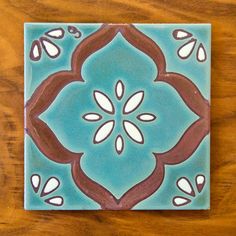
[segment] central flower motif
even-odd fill
[[[115,121],[113,116],[112,118],[104,122],[97,130],[94,135],[93,139],[93,143],[96,144],[102,143],[104,141],[111,135],[115,126]],[[104,93],[100,91],[96,90],[93,93],[94,100],[97,104],[103,111],[112,116],[116,113],[115,107],[111,99]],[[144,91],[140,90],[131,95],[127,100],[124,105],[122,111],[122,115],[128,115],[134,112],[142,103],[144,99]],[[141,131],[137,126],[137,125],[132,122],[127,118],[122,121],[123,127],[128,137],[135,142],[139,144],[144,144],[144,137]],[[120,79],[115,86],[115,93],[118,100],[122,100],[125,90],[125,86]],[[95,122],[100,120],[103,118],[101,114],[93,112],[83,114],[83,119],[90,122]],[[118,134],[115,141],[115,147],[117,154],[121,154],[124,149],[124,139],[121,134]],[[143,122],[151,122],[155,120],[156,116],[150,113],[142,113],[137,116],[137,119]]]
[[[129,24],[104,24],[96,31],[80,42],[74,51],[71,58],[71,70],[67,71],[59,71],[52,74],[41,83],[27,102],[25,107],[26,113],[26,125],[25,129],[27,133],[32,139],[42,154],[52,161],[62,164],[71,164],[71,175],[74,182],[80,191],[100,205],[102,210],[126,210],[131,209],[139,203],[146,199],[159,190],[165,179],[165,170],[167,165],[176,165],[184,162],[189,159],[199,146],[204,138],[209,134],[210,128],[209,123],[210,105],[208,100],[204,98],[197,86],[187,77],[179,73],[167,71],[166,60],[164,54],[158,44],[134,26]],[[121,34],[124,39],[137,49],[150,57],[155,64],[158,72],[156,77],[153,82],[157,85],[161,82],[167,83],[174,88],[185,103],[199,118],[189,126],[181,137],[174,146],[170,150],[163,152],[158,152],[155,148],[152,154],[156,164],[152,173],[141,181],[136,183],[130,188],[119,198],[118,198],[98,181],[89,177],[88,173],[86,174],[81,164],[82,158],[85,158],[85,152],[73,152],[63,146],[55,134],[46,123],[41,120],[39,116],[50,106],[64,87],[75,81],[81,83],[86,81],[82,74],[82,68],[87,58],[91,55],[107,45],[118,35],[116,34]],[[128,98],[122,110],[122,115],[126,116],[137,109],[143,100],[144,96],[144,91],[138,91]],[[112,117],[116,112],[113,104],[107,95],[99,91],[94,91],[94,98],[99,107]],[[113,131],[115,124],[114,117],[99,127],[94,136],[94,143],[100,143],[107,139]],[[122,124],[128,137],[137,143],[144,143],[143,135],[136,125],[127,119],[122,119]],[[92,121],[97,121],[102,119],[102,115],[95,113],[88,113],[83,116],[85,120]],[[143,122],[155,120],[156,117],[148,113],[142,113],[136,117]],[[117,98],[122,99],[124,92],[124,86],[120,80],[115,89]],[[124,148],[123,138],[118,135],[115,144],[117,152],[122,152]]]

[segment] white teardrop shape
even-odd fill
[[[186,205],[191,202],[191,200],[183,197],[175,197],[173,200],[174,205],[177,206],[181,206]]]
[[[180,29],[176,30],[174,30],[173,35],[175,39],[179,40],[188,38],[192,36],[192,34],[184,30]]]
[[[178,31],[176,36],[178,37],[176,38],[183,38],[187,36],[188,34],[185,32],[180,30]]]
[[[33,188],[36,193],[37,193],[40,186],[41,181],[41,177],[39,175],[35,174],[31,176],[31,183]]]
[[[201,192],[205,185],[205,176],[203,175],[197,175],[196,178],[196,180],[195,180],[197,188],[199,193]]]
[[[35,58],[39,57],[39,47],[36,43],[33,48],[33,52],[32,50],[33,54],[33,55]]]
[[[38,61],[41,57],[41,48],[40,44],[38,40],[34,40],[31,46],[30,52],[30,56],[31,60],[36,61]]]
[[[45,38],[41,38],[40,40],[43,46],[43,47],[49,56],[53,58],[57,57],[60,53],[60,51],[58,47],[49,40],[48,39],[46,40]]]
[[[142,121],[145,122],[150,122],[156,119],[156,116],[150,113],[144,113],[139,115],[138,114],[137,118]]]
[[[187,178],[183,177],[181,178],[177,181],[177,185],[181,191],[182,190],[185,193],[191,195],[191,196],[195,196],[195,193],[193,188],[191,184]]]
[[[60,185],[60,181],[56,178],[54,177],[50,177],[52,178],[49,178],[47,182],[45,184],[41,193],[41,196],[43,196],[47,195],[52,192],[56,190],[59,186]]]
[[[119,80],[116,85],[115,89],[116,95],[119,100],[123,97],[124,91],[124,83],[123,85],[122,81]]]
[[[64,35],[64,30],[61,28],[57,28],[59,29],[56,29],[49,31],[46,33],[44,33],[48,36],[55,38],[62,38]]]
[[[110,114],[114,114],[114,107],[111,101],[108,97],[108,96],[103,93],[99,91],[94,91],[94,98],[99,107],[106,112]]]
[[[103,142],[104,140],[108,138],[110,134],[111,134],[114,127],[115,122],[113,120],[109,120],[111,121],[108,121],[101,125],[96,132],[94,138],[94,140],[93,140],[95,144]]]
[[[196,39],[192,39],[185,44],[179,48],[178,53],[179,57],[183,59],[184,59],[188,58],[191,54],[194,48],[196,43]]]
[[[205,177],[202,175],[198,175],[200,176],[197,176],[196,180],[197,184],[203,184],[205,180]]]
[[[96,113],[88,113],[83,116],[83,117],[85,120],[93,122],[96,121],[100,120],[102,117],[100,114]]]
[[[130,96],[128,100],[126,102],[124,106],[123,111],[124,114],[128,114],[132,112],[137,109],[142,102],[144,97],[144,93],[143,91],[139,91]]]
[[[197,57],[198,61],[202,62],[206,60],[206,52],[203,45],[201,44],[200,44],[197,51]]]
[[[124,143],[123,139],[121,135],[118,135],[115,142],[116,152],[119,154],[121,154],[124,148]]]
[[[63,205],[64,200],[63,199],[61,196],[56,196],[45,200],[45,202],[46,202],[52,205],[59,206]]]
[[[123,126],[128,136],[134,141],[138,143],[142,144],[144,143],[144,139],[142,134],[141,132],[136,125],[135,125],[131,122],[126,120],[124,121],[123,122]]]

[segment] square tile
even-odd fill
[[[209,136],[210,86],[211,26],[206,24],[64,24],[26,23],[25,28],[25,209],[32,210],[70,210],[97,210],[104,209],[121,210],[130,209],[137,210],[142,209],[209,209],[210,193],[210,140]]]

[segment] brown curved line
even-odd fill
[[[134,186],[130,189],[119,199],[115,198],[114,195],[105,188],[99,184],[89,178],[83,171],[80,165],[80,159],[73,162],[77,164],[77,168],[73,168],[72,175],[74,176],[73,178],[78,187],[88,196],[97,202],[101,205],[102,209],[130,209],[136,205],[136,204],[150,196],[155,192],[156,192],[161,185],[163,181],[164,177],[164,164],[178,164],[176,163],[168,163],[163,156],[157,153],[153,153],[156,159],[156,166],[153,171],[151,175],[144,180]],[[191,125],[189,129],[191,131],[190,134],[195,132],[195,130]],[[196,123],[198,124],[193,127],[199,126],[198,122],[205,121],[200,119]],[[86,187],[90,189],[90,191],[86,191]],[[185,156],[186,160],[191,154],[187,156]],[[172,159],[177,158],[174,155]],[[101,190],[104,193],[101,196]],[[182,148],[180,144],[180,149]],[[175,150],[178,152],[180,150]]]
[[[175,165],[181,163],[186,160],[192,155],[199,145],[203,139],[209,132],[208,122],[204,119],[199,119],[196,121],[187,129],[178,142],[173,148],[166,152],[162,153],[154,153],[154,155],[159,157],[159,158],[164,164],[171,165]]]
[[[142,181],[138,183],[130,189],[120,198],[119,203],[120,207],[123,209],[130,209],[136,205],[136,204],[150,196],[158,190],[162,183],[164,179],[165,172],[164,165],[161,160],[157,157],[155,156],[156,161],[156,165],[153,171],[147,178]]]
[[[147,54],[154,62],[158,70],[156,80],[159,74],[165,73],[166,67],[166,63],[164,55],[161,50],[157,43],[140,31],[134,26],[130,24],[121,28],[121,33],[128,42],[135,47],[141,51],[145,54]]]
[[[72,176],[74,181],[79,189],[86,195],[98,203],[99,203],[102,209],[109,209],[116,210],[120,209],[124,210],[126,209],[130,209],[138,203],[153,194],[161,185],[163,181],[164,177],[164,164],[155,157],[156,165],[153,171],[147,178],[135,185],[131,188],[119,199],[118,199],[109,191],[101,185],[91,179],[86,175],[81,167],[80,161],[81,159],[76,160],[71,164],[72,168]]]
[[[116,27],[107,25],[109,24],[103,24],[100,29],[95,32],[88,37],[81,41],[81,42],[77,47],[72,55],[72,61],[71,66],[73,71],[77,72],[78,76],[82,79],[82,73],[81,75],[82,66],[85,61],[89,56],[97,51],[109,43],[115,36],[118,32]]]
[[[62,163],[65,164],[70,163],[74,160],[78,159],[84,154],[82,153],[75,153],[70,151],[63,146],[48,126],[48,125],[38,118],[32,121],[32,122],[33,123],[28,126],[28,133],[30,136],[34,141],[39,150],[49,159],[58,163]]]
[[[194,84],[184,76],[174,73],[165,73],[166,64],[164,56],[161,50],[154,41],[139,31],[133,25],[112,25],[104,24],[100,29],[82,41],[82,43],[77,47],[72,56],[72,71],[64,71],[56,73],[48,77],[36,90],[26,105],[26,130],[42,153],[50,159],[59,163],[71,163],[73,179],[77,185],[87,196],[92,198],[101,205],[102,209],[130,209],[139,202],[154,193],[160,186],[164,177],[164,164],[177,164],[189,158],[209,131],[208,117],[209,118],[209,102],[203,98],[200,92]],[[157,164],[152,174],[147,178],[130,189],[118,200],[106,189],[85,175],[83,171],[80,167],[80,160],[83,153],[74,153],[65,148],[46,124],[37,117],[47,109],[54,100],[60,91],[68,84],[74,81],[83,81],[81,73],[81,69],[84,62],[89,56],[103,47],[111,41],[119,31],[132,45],[152,58],[158,69],[158,78],[154,81],[165,81],[175,88],[188,106],[197,114],[202,117],[188,129],[174,148],[165,153],[154,153],[156,158]],[[184,91],[187,87],[192,92]],[[197,99],[201,99],[198,105]],[[202,137],[196,137],[198,133]],[[174,78],[179,79],[173,82]],[[86,183],[92,184],[89,187]],[[182,152],[183,157],[179,157]]]
[[[140,31],[136,29],[133,25],[122,24],[120,25],[104,24],[100,29],[83,40],[78,46],[72,56],[72,70],[77,72],[82,79],[81,69],[82,71],[82,66],[85,61],[89,56],[97,51],[102,48],[110,42],[111,42],[119,31],[123,36],[130,44],[149,56],[154,62],[157,67],[159,75],[165,72],[166,66],[165,58],[160,48],[152,39],[148,37]]]
[[[71,163],[71,167],[72,177],[75,183],[80,190],[87,196],[92,199],[99,204],[103,209],[107,208],[112,209],[117,206],[117,200],[110,191],[109,191],[101,185],[89,178],[84,172],[80,164],[80,159],[76,160]]]
[[[205,117],[206,119],[208,118],[210,106],[208,100],[205,99],[195,84],[186,77],[180,74],[171,72],[167,72],[167,73],[161,75],[158,79],[158,81],[162,81],[167,83],[173,87],[179,94],[187,106],[196,114],[200,117]]]
[[[31,98],[27,101],[26,106],[26,113],[31,115],[32,117],[36,117],[45,111],[51,104],[55,99],[56,97],[63,88],[70,83],[75,81],[79,81],[83,82],[84,81],[77,77],[77,75],[72,72],[68,71],[60,71],[62,72],[58,72],[51,75],[45,80],[41,83],[39,87],[36,89]]]

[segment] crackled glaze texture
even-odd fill
[[[139,209],[209,209],[210,172],[209,168],[210,156],[209,136],[210,88],[210,25],[204,24],[199,25],[149,24],[25,24],[25,209],[74,209],[78,210],[107,209],[116,210]]]

